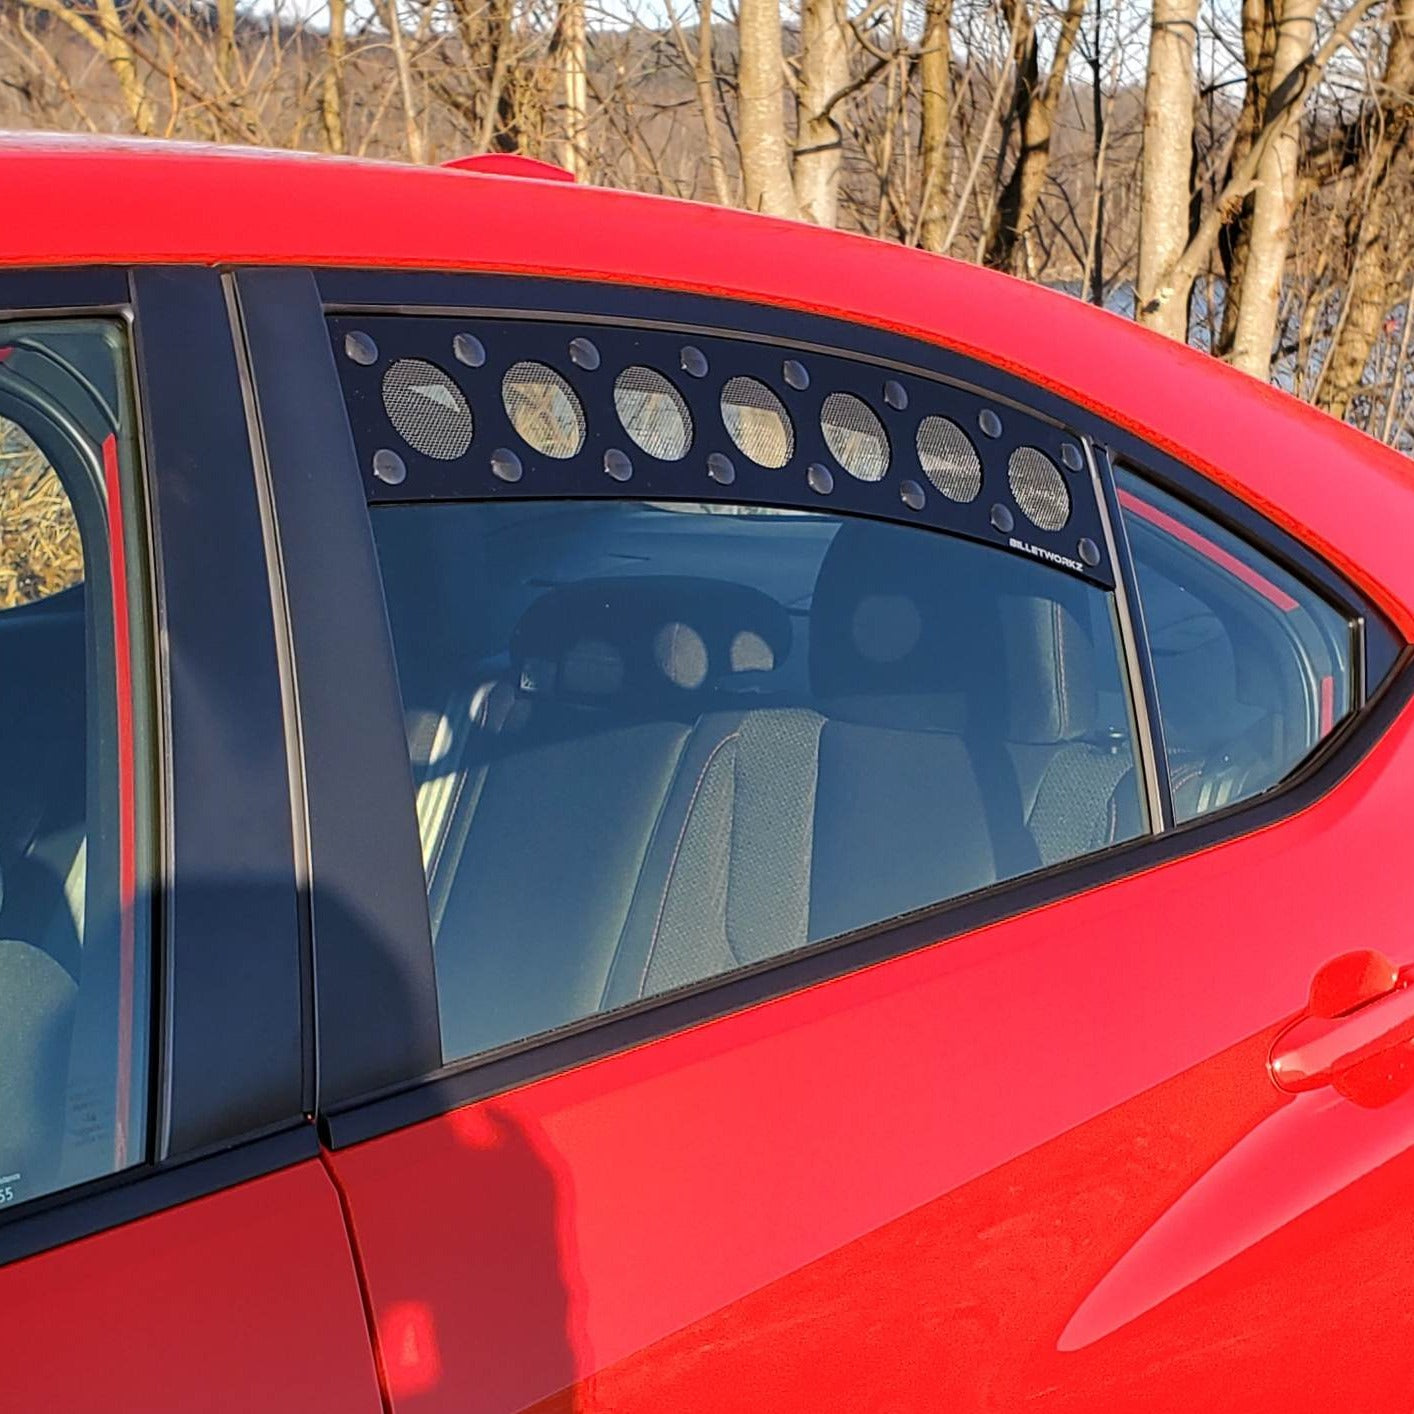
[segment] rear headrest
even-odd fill
[[[1170,618],[1150,630],[1150,643],[1162,715],[1165,744],[1169,749],[1204,752],[1233,743],[1254,726],[1263,713],[1238,699],[1237,665],[1230,637],[1217,616],[1204,610]]]
[[[871,700],[894,725],[916,716],[918,725],[962,731],[970,713],[985,709],[984,699],[996,692],[994,613],[988,610],[976,582],[974,559],[955,543],[942,546],[916,531],[854,520],[841,526],[823,560],[814,593],[810,621],[810,678],[816,697],[829,700],[831,714],[868,718]]]
[[[554,589],[540,597],[521,618],[511,638],[511,652],[522,693],[590,701],[626,695],[636,700],[678,698],[715,687],[735,673],[769,670],[781,664],[791,649],[791,625],[786,611],[766,593],[732,582],[687,576],[641,576],[593,579]]]
[[[1001,599],[1002,635],[1006,655],[1009,686],[1009,738],[1017,742],[1052,744],[1078,739],[1094,731],[1098,715],[1098,698],[1094,666],[1094,651],[1090,636],[1070,609],[1056,600],[1030,596],[1008,596]]]

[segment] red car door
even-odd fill
[[[382,1405],[345,1219],[306,1114],[310,1056],[283,711],[260,508],[225,297],[216,271],[95,269],[69,272],[6,271],[0,332],[0,707],[4,718],[0,816],[0,1404],[12,1410],[377,1411]]]
[[[1190,1408],[1392,1408],[1408,1402],[1409,1124],[1404,880],[1386,862],[1414,777],[1403,646],[1356,584],[1166,454],[997,370],[877,331],[712,302],[470,277],[243,272],[238,282],[284,550],[316,866],[315,950],[337,970],[320,993],[323,1131],[351,1222],[395,1410]],[[378,920],[359,949],[319,922],[319,851],[344,914]],[[1370,509],[1401,535],[1414,506],[1370,478]],[[320,539],[346,568],[337,593],[302,566]],[[350,795],[347,748],[331,728],[348,712],[358,721],[361,782]],[[1365,494],[1353,459],[1344,494]]]

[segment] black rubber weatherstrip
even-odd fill
[[[319,1144],[315,1128],[310,1122],[299,1122],[239,1144],[178,1163],[135,1168],[33,1200],[0,1215],[0,1266],[49,1250],[217,1192],[318,1156]]]

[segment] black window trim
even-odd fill
[[[1335,570],[1294,537],[1229,492],[1170,455],[1116,429],[1104,444],[1112,467],[1119,462],[1141,480],[1169,494],[1254,549],[1318,595],[1349,620],[1354,630],[1353,665],[1356,710],[1371,700],[1408,646],[1381,611]],[[1113,469],[1106,479],[1114,485]],[[1115,512],[1124,521],[1116,503]]]
[[[308,924],[312,949],[319,1108],[380,1085],[440,1062],[440,1034],[427,898],[415,813],[393,803],[411,801],[412,788],[391,639],[372,534],[347,415],[317,290],[310,272],[293,267],[235,270],[231,287],[241,318],[250,388],[258,413],[270,517],[283,557],[278,573],[288,628],[287,692],[296,705],[301,732],[300,773],[308,831]]]
[[[157,815],[146,910],[151,921],[145,1161],[0,1209],[0,1270],[9,1263],[318,1156],[317,1132],[301,1098],[302,981],[295,923],[300,901],[288,839],[281,850],[279,823],[290,819],[284,733],[278,714],[280,675],[260,618],[270,618],[270,593],[256,507],[256,486],[235,364],[233,338],[217,271],[197,267],[89,267],[0,271],[0,318],[13,321],[112,318],[125,323],[139,465],[131,499],[146,595],[140,606],[152,630],[145,676],[155,740],[146,760],[136,762],[139,802],[147,791]],[[238,927],[220,924],[221,892],[203,880],[199,863],[228,852],[230,825],[218,805],[233,800],[264,828],[262,889]],[[242,759],[239,772],[221,749],[226,714],[245,715],[259,756],[279,757],[278,778],[267,759]],[[273,1015],[281,1043],[252,1042],[246,1020]],[[215,581],[223,592],[192,593],[191,585]]]
[[[929,349],[925,368],[1069,429],[1092,446],[1122,587],[1132,607],[1138,604],[1134,572],[1109,470],[1115,456],[1228,527],[1321,592],[1366,630],[1384,634],[1387,671],[1365,684],[1359,707],[1288,778],[1266,793],[1173,828],[1151,662],[1133,607],[1125,645],[1138,709],[1148,718],[1148,744],[1135,743],[1159,787],[1162,810],[1150,833],[1138,839],[711,979],[426,1072],[411,1074],[375,1092],[320,1102],[319,1124],[325,1144],[343,1147],[524,1084],[942,941],[1018,912],[1053,902],[1268,825],[1306,807],[1346,778],[1414,693],[1414,653],[1334,570],[1237,498],[1108,421],[1005,372],[942,349]],[[532,277],[341,269],[312,272],[324,314],[443,314],[495,309],[593,319],[714,330],[828,351],[844,350],[883,365],[919,369],[918,342],[875,327],[718,297]],[[327,360],[305,392],[327,408]],[[339,1018],[320,1003],[321,1053]],[[356,463],[343,463],[347,485],[363,489]],[[390,644],[373,653],[379,671],[388,671]],[[327,432],[347,451],[348,431],[331,426]],[[407,813],[407,798],[385,804]],[[400,719],[386,729],[401,741]]]
[[[1085,444],[1096,489],[1111,564],[1116,568],[1114,596],[1134,719],[1137,759],[1142,768],[1141,780],[1151,834],[1158,835],[1172,829],[1175,823],[1168,760],[1159,703],[1156,677],[1126,522],[1120,510],[1110,457],[1107,449],[1086,438]]]

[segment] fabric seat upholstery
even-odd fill
[[[788,651],[790,628],[784,612],[766,596],[737,586],[682,578],[592,580],[554,590],[531,605],[511,637],[516,704],[473,748],[445,862],[451,883],[434,934],[445,1054],[465,1055],[545,1030],[598,1009],[647,853],[694,727],[717,699],[722,679],[760,665],[759,644],[771,655]],[[757,651],[742,655],[741,635],[751,635]]]
[[[997,872],[983,798],[964,735],[974,658],[958,641],[972,632],[955,578],[925,542],[911,554],[881,558],[876,538],[845,525],[824,558],[812,603],[809,654],[813,709],[769,708],[699,723],[650,851],[605,998],[609,1006],[735,969],[990,883]]]
[[[1008,661],[1008,746],[1022,791],[1027,829],[1035,843],[1038,864],[1048,865],[1086,854],[1139,833],[1139,802],[1127,729],[1114,725],[1108,731],[1101,725],[1092,640],[1070,609],[1058,599],[1015,596],[1001,603],[1002,634]]]
[[[19,1176],[11,1185],[19,1192],[44,1192],[50,1185],[58,1167],[63,1132],[70,1046],[77,987],[70,974],[42,949],[22,941],[0,940],[0,1178]]]
[[[1239,697],[1237,664],[1231,641],[1216,614],[1191,612],[1171,615],[1152,630],[1151,639],[1176,820],[1187,820],[1249,797],[1275,783],[1278,773],[1271,754],[1272,724],[1269,714]]]
[[[809,651],[812,709],[768,709],[702,721],[690,742],[650,849],[603,1002],[610,1006],[724,973],[981,888],[1137,832],[1133,767],[1128,750],[1100,730],[1092,645],[1077,618],[1059,600],[1021,597],[989,603],[953,557],[938,555],[926,538],[890,544],[887,559],[869,530],[845,525],[824,559],[812,603]]]

